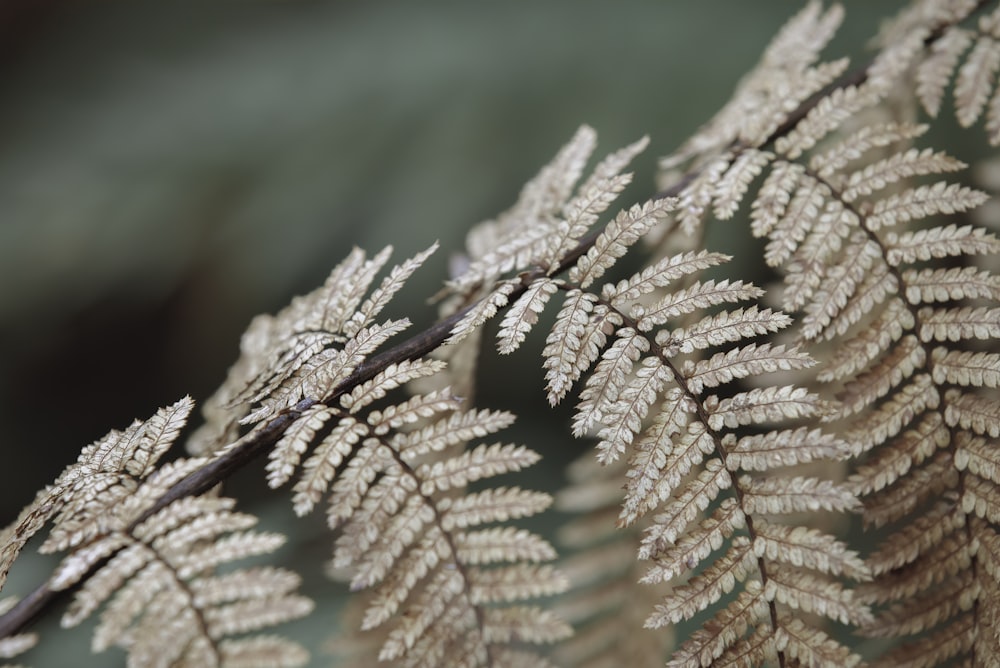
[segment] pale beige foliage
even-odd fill
[[[821,60],[845,12],[810,0],[781,30],[720,112],[662,162],[659,196],[611,210],[633,176],[623,170],[650,143],[646,137],[588,166],[597,146],[596,131],[584,125],[523,190],[512,209],[472,229],[443,292],[442,322],[388,351],[410,321],[379,316],[437,245],[388,270],[391,248],[371,256],[354,248],[318,289],[250,325],[227,381],[205,405],[206,422],[187,446],[197,457],[158,466],[193,408],[189,398],[94,443],[0,535],[0,587],[17,553],[49,523],[43,551],[69,551],[45,586],[74,593],[64,623],[75,624],[103,607],[93,647],[124,646],[132,665],[294,665],[307,660],[303,649],[278,636],[246,634],[309,612],[296,574],[266,565],[233,570],[229,562],[273,552],[284,539],[252,529],[256,521],[227,497],[183,491],[193,478],[250,443],[269,445],[266,481],[275,488],[291,483],[291,506],[301,516],[323,505],[335,540],[329,573],[350,583],[356,666],[551,666],[536,645],[566,640],[552,657],[578,666],[857,666],[862,660],[828,621],[886,640],[886,649],[868,647],[878,666],[992,665],[1000,651],[1000,352],[1000,278],[985,257],[1000,252],[996,232],[966,215],[988,198],[960,178],[964,162],[922,143],[931,127],[915,117],[917,102],[933,118],[951,95],[960,126],[984,121],[991,144],[1000,143],[1000,8],[973,0],[916,0],[882,31],[869,64],[851,71],[846,59]],[[548,403],[574,401],[573,435],[594,438],[595,452],[570,468],[571,485],[560,494],[564,543],[576,552],[554,569],[555,549],[546,539],[512,523],[548,508],[551,495],[517,487],[518,474],[541,457],[526,446],[490,440],[514,415],[469,408],[486,321],[498,316],[497,351],[511,355],[534,333],[551,301],[559,304],[544,337],[542,366]],[[762,239],[763,256],[749,259],[778,276],[751,283],[736,274],[727,256],[701,247],[711,217]],[[841,515],[858,512],[874,546],[863,559],[845,540]],[[0,639],[0,656],[14,655],[35,641],[27,634]],[[683,623],[687,634],[675,649],[671,627]],[[575,589],[552,610],[546,598]]]

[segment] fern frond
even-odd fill
[[[76,462],[65,469],[56,481],[38,493],[36,497],[0,535],[0,588],[4,584],[10,567],[28,541],[50,521],[54,524],[41,549],[48,552],[62,551],[76,547],[110,530],[118,521],[121,502],[128,498],[155,469],[158,461],[176,439],[195,403],[189,396],[161,410],[146,421],[135,421],[124,431],[115,430],[83,449]],[[95,551],[91,563],[98,561],[121,547],[104,541]]]
[[[239,665],[240,648],[251,642],[269,647],[275,665],[303,665],[309,656],[301,646],[281,638],[227,641],[226,636],[254,631],[310,613],[313,602],[295,593],[300,581],[295,573],[270,567],[230,570],[224,574],[214,574],[215,567],[252,556],[270,553],[285,541],[281,535],[249,531],[257,519],[232,510],[235,501],[217,496],[184,497],[159,508],[160,500],[171,487],[207,463],[201,459],[179,460],[153,469],[164,449],[175,440],[194,403],[187,398],[123,433],[114,432],[97,444],[85,449],[83,457],[98,455],[101,465],[110,471],[119,465],[138,473],[127,497],[107,492],[110,487],[100,485],[100,477],[79,471],[78,484],[90,478],[99,485],[73,518],[71,531],[54,532],[41,548],[46,551],[68,551],[48,583],[54,591],[68,590],[81,583],[63,619],[63,626],[75,626],[105,604],[93,641],[93,651],[103,651],[115,643],[129,651],[129,665],[148,665],[154,659],[173,665]]]
[[[328,496],[327,524],[340,530],[331,564],[335,571],[348,571],[352,591],[374,588],[362,620],[363,629],[389,627],[379,651],[380,660],[398,660],[415,665],[465,653],[471,665],[486,665],[516,639],[550,642],[569,633],[565,624],[541,612],[525,612],[545,627],[531,630],[514,625],[507,616],[523,608],[496,608],[500,605],[550,595],[566,589],[567,579],[550,567],[533,565],[556,556],[551,546],[537,535],[510,527],[480,527],[536,514],[552,503],[549,495],[506,486],[466,492],[467,485],[530,466],[540,457],[523,446],[495,443],[462,449],[469,440],[484,437],[510,424],[512,415],[487,411],[464,411],[447,386],[400,402],[371,405],[404,382],[442,370],[442,362],[417,360],[390,366],[333,403],[305,410],[285,433],[295,447],[278,445],[272,453],[282,472],[299,467],[302,473],[294,487],[293,502],[296,513],[306,514]],[[308,448],[315,448],[300,467],[296,459]],[[293,450],[298,453],[294,462],[284,454]],[[317,416],[324,416],[323,425],[314,426]]]

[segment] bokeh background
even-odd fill
[[[638,161],[629,201],[652,193],[655,158],[672,150],[717,109],[775,32],[802,3],[777,1],[619,2],[552,0],[537,2],[322,2],[314,0],[25,0],[0,3],[0,443],[3,449],[0,524],[4,524],[88,442],[188,393],[200,400],[208,397],[236,356],[239,335],[254,313],[277,310],[295,294],[312,289],[355,244],[373,252],[392,242],[398,260],[440,239],[442,247],[408,291],[407,316],[426,324],[434,314],[422,301],[441,287],[449,254],[461,249],[465,229],[511,205],[521,185],[585,122],[598,129],[604,153],[649,133],[652,147]],[[493,408],[545,408],[538,357],[523,352],[487,387]],[[860,56],[882,17],[901,3],[847,1],[847,21],[828,54]],[[22,593],[41,580],[46,565],[32,562],[14,572]],[[26,660],[35,665],[67,665],[51,646]],[[303,631],[315,647],[334,621],[326,617]],[[562,425],[528,414],[526,424],[560,434]],[[306,537],[298,543],[326,555],[331,539]],[[85,638],[59,647],[68,652],[87,651]],[[118,665],[121,655],[98,657],[92,665]]]

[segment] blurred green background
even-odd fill
[[[0,490],[0,524],[5,524],[90,441],[190,392],[199,401],[210,394],[236,356],[239,335],[254,313],[274,310],[318,284],[353,244],[373,252],[392,242],[398,260],[440,239],[443,248],[408,290],[407,315],[423,323],[434,315],[421,301],[439,288],[450,252],[461,249],[465,229],[511,205],[523,183],[585,122],[599,130],[601,154],[650,133],[651,149],[638,161],[630,201],[652,192],[655,158],[676,147],[720,106],[778,28],[802,4],[781,1],[605,2],[570,0],[534,2],[326,2],[299,0],[124,1],[37,0],[0,4],[0,419],[5,462]],[[845,2],[848,18],[829,54],[857,54],[899,2],[869,3]],[[524,397],[540,410],[545,405],[537,356],[523,353],[503,368],[519,381],[495,407],[508,409]],[[318,550],[328,554],[330,538],[324,536]]]

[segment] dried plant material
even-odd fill
[[[361,626],[366,631],[385,625],[390,627],[378,653],[383,661],[417,661],[421,655],[448,656],[456,642],[463,646],[471,665],[484,665],[513,641],[552,642],[570,633],[568,627],[556,618],[530,608],[499,608],[495,606],[559,593],[568,586],[565,577],[551,567],[534,565],[556,557],[549,543],[528,531],[486,526],[536,514],[552,503],[549,495],[501,486],[470,493],[469,484],[533,465],[539,458],[535,452],[515,444],[487,443],[463,449],[469,440],[487,436],[513,422],[512,414],[460,410],[461,403],[447,387],[378,408],[365,399],[375,392],[380,400],[405,381],[444,371],[442,362],[419,360],[389,367],[336,402],[305,410],[286,432],[294,447],[280,440],[272,453],[272,483],[291,478],[289,471],[301,470],[292,495],[295,511],[302,516],[328,498],[327,522],[340,532],[330,568],[350,574],[351,591],[373,589]],[[299,460],[310,447],[313,452],[299,465]],[[528,616],[514,622],[518,609]]]
[[[552,666],[538,644],[559,643],[551,657],[575,666],[855,666],[862,659],[832,623],[886,642],[870,651],[877,665],[988,665],[1000,654],[1000,352],[1000,280],[986,256],[1000,253],[996,232],[967,215],[988,197],[961,180],[962,161],[923,143],[932,125],[914,120],[916,102],[936,116],[952,87],[960,126],[984,121],[992,143],[1000,143],[1000,10],[974,0],[917,0],[887,27],[869,64],[850,70],[846,59],[820,59],[844,12],[812,0],[785,25],[720,113],[662,162],[664,191],[649,200],[612,208],[632,179],[626,168],[650,141],[644,138],[588,166],[598,144],[595,131],[584,125],[524,189],[513,208],[473,230],[444,290],[440,321],[400,342],[411,321],[380,315],[438,245],[390,267],[390,252],[351,251],[320,288],[250,325],[229,378],[204,408],[207,423],[188,443],[196,457],[159,465],[192,411],[190,398],[94,443],[0,535],[0,586],[17,554],[37,533],[43,550],[69,552],[45,584],[0,618],[0,655],[14,655],[35,641],[23,628],[37,600],[48,606],[60,591],[73,595],[64,622],[74,624],[102,609],[93,647],[124,646],[132,665],[297,665],[307,660],[303,649],[276,635],[246,635],[309,612],[295,573],[264,565],[241,568],[232,562],[269,553],[282,543],[222,495],[202,493],[265,452],[268,485],[288,488],[293,510],[301,516],[322,507],[335,541],[329,574],[348,583],[351,666]],[[514,354],[533,336],[544,340],[541,365],[548,403],[573,402],[572,434],[594,443],[594,451],[570,467],[571,485],[559,494],[563,543],[573,552],[561,563],[548,539],[516,525],[550,506],[551,495],[518,487],[523,472],[541,458],[532,448],[491,439],[515,420],[510,412],[473,409],[479,355],[493,317],[499,354]],[[763,253],[741,259],[774,273],[754,285],[727,256],[702,247],[714,218],[762,239]],[[868,533],[861,550],[844,539],[847,514],[858,514]],[[684,622],[684,636],[675,647],[672,627]]]

